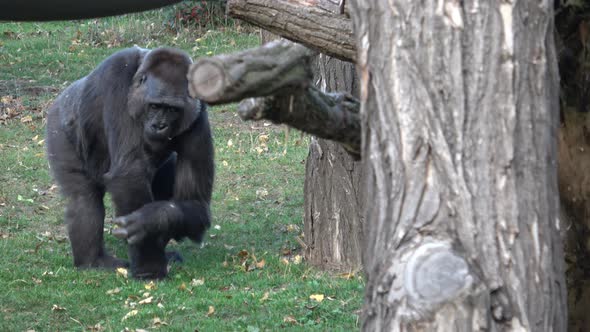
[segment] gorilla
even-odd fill
[[[110,194],[115,210],[117,228],[113,232],[114,236],[127,240],[131,273],[137,279],[159,279],[167,276],[167,263],[170,258],[179,257],[176,253],[167,253],[164,249],[171,239],[180,240],[187,237],[198,243],[210,225],[210,202],[214,176],[213,143],[205,104],[189,96],[187,74],[191,59],[185,52],[169,48],[148,50],[135,47],[115,52],[88,75],[73,83],[61,93],[47,111],[46,142],[47,156],[52,174],[66,200],[65,220],[73,254],[74,265],[83,268],[113,268],[128,266],[127,262],[111,256],[104,248],[103,233],[105,212],[103,200],[106,191]]]

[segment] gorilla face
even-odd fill
[[[188,82],[185,76],[191,61],[188,57],[175,57],[169,53],[163,54],[161,50],[155,50],[148,53],[134,78],[133,88],[130,94],[129,109],[131,116],[143,124],[143,134],[144,142],[150,151],[157,152],[167,148],[170,141],[186,130],[191,123],[198,117],[200,108],[196,100],[191,98],[188,91]],[[162,57],[166,57],[166,61],[162,61]]]
[[[144,121],[144,139],[148,144],[153,145],[163,144],[167,141],[172,139],[176,134],[178,132],[179,122],[182,117],[183,108],[166,104],[154,103],[149,103],[146,112],[146,118]]]

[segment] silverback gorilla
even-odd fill
[[[165,248],[171,238],[178,240],[187,237],[198,242],[210,224],[210,203],[214,173],[212,137],[205,104],[188,96],[187,74],[191,59],[182,51],[166,48],[147,50],[135,47],[119,51],[109,57],[87,76],[75,82],[59,95],[48,111],[46,135],[47,155],[52,173],[67,201],[65,219],[73,253],[74,263],[76,267],[115,268],[128,264],[108,254],[104,247],[103,232],[105,214],[103,200],[106,191],[110,193],[115,209],[117,229],[113,230],[113,235],[127,240],[132,275],[137,278],[159,279],[166,276],[168,257],[174,257],[175,253],[166,253]]]

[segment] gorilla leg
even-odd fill
[[[66,224],[74,258],[74,265],[78,267],[87,267],[114,268],[122,266],[127,266],[125,262],[109,255],[105,251],[103,243],[104,212],[103,199],[103,193],[96,189],[85,194],[68,198],[65,216]]]
[[[89,178],[83,167],[83,163],[77,156],[73,146],[66,137],[63,129],[59,127],[59,118],[57,112],[49,113],[47,127],[47,155],[51,170],[55,179],[67,201],[65,220],[74,258],[74,264],[78,267],[90,267],[113,268],[128,265],[125,261],[120,260],[107,254],[104,248],[103,237],[104,216],[105,216],[103,200],[104,194],[104,189],[94,181]]]

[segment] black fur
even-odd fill
[[[174,49],[162,48],[151,51],[138,48],[131,48],[117,52],[105,60],[87,76],[75,82],[60,94],[48,111],[46,139],[47,154],[52,173],[67,200],[65,218],[76,266],[115,268],[127,263],[111,256],[105,251],[103,241],[104,211],[103,198],[106,192],[110,192],[116,211],[115,223],[122,227],[113,232],[117,236],[128,240],[132,274],[139,278],[161,278],[166,276],[167,264],[166,244],[173,238],[179,240],[186,237],[198,242],[210,224],[210,203],[214,172],[212,137],[205,105],[189,96],[186,76],[191,60],[185,53]]]

